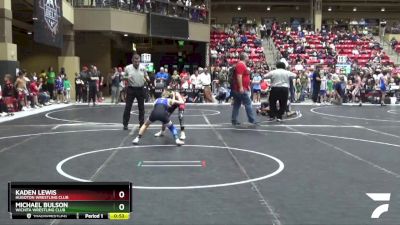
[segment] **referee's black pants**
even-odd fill
[[[127,89],[126,100],[125,108],[123,116],[123,125],[127,127],[130,119],[130,115],[134,99],[136,98],[138,103],[139,117],[139,122],[140,128],[144,123],[144,116],[145,112],[144,105],[144,97],[145,99],[144,91],[144,87],[130,87],[130,85]]]
[[[282,119],[282,117],[285,112],[287,107],[288,93],[288,88],[284,87],[272,87],[270,92],[269,101],[271,112],[271,117],[277,117],[278,119]],[[279,110],[277,110],[276,103],[278,100],[279,102]]]

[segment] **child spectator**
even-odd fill
[[[39,105],[38,100],[39,89],[37,85],[37,78],[35,77],[33,77],[33,81],[30,82],[29,88],[32,100],[32,105],[34,108],[41,107],[41,105]]]
[[[253,100],[254,103],[260,102],[261,91],[261,87],[260,84],[262,79],[260,74],[259,71],[258,72],[254,74],[254,76],[252,80]]]
[[[334,91],[334,84],[332,79],[332,75],[329,75],[327,81],[327,102],[330,102],[331,100],[332,95],[333,97]]]
[[[70,95],[71,85],[69,80],[68,80],[67,76],[65,76],[63,82],[64,91],[65,95],[65,99],[64,102],[66,103],[70,103]]]
[[[296,98],[296,102],[300,102],[301,95],[302,93],[302,87],[301,80],[302,79],[298,78],[294,80],[295,82]]]
[[[325,75],[322,75],[320,89],[320,102],[324,104],[326,103],[327,97],[326,99],[327,91],[327,80]]]
[[[227,90],[224,86],[223,84],[219,84],[218,92],[218,96],[217,94],[216,99],[217,99],[219,103],[221,103],[225,101],[227,96]]]
[[[22,70],[18,72],[18,77],[15,82],[15,86],[18,94],[18,102],[19,104],[18,109],[23,111],[27,110],[29,106],[28,107],[27,100],[27,96],[29,93],[27,89],[27,81],[25,78],[26,71]]]
[[[58,103],[63,102],[63,93],[64,89],[63,84],[63,77],[59,75],[59,77],[58,75],[55,81],[55,85],[57,96],[57,104],[60,104]]]

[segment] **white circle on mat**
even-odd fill
[[[322,108],[326,108],[328,107],[318,107],[310,109],[311,112],[316,114],[326,116],[340,118],[354,119],[359,120],[372,121],[385,122],[389,122],[400,123],[400,121],[394,120],[392,120],[376,119],[370,118],[354,117],[350,116],[336,115],[325,113],[318,112],[315,110]],[[334,108],[332,107],[334,106],[330,107],[329,108]]]
[[[274,172],[258,177],[250,179],[242,180],[234,182],[214,184],[204,185],[182,186],[133,186],[134,189],[139,189],[162,190],[172,190],[195,189],[199,189],[212,188],[232,186],[237,185],[249,183],[259,181],[275,176],[284,170],[284,163],[279,159],[273,156],[263,153],[251,150],[230,147],[218,146],[194,145],[185,145],[180,148],[190,147],[209,148],[216,150],[220,150],[229,149],[235,151],[245,152],[247,153],[254,154],[274,160],[278,164],[278,168]],[[69,174],[65,172],[62,168],[65,163],[73,159],[86,155],[94,154],[100,152],[101,152],[130,149],[146,148],[163,147],[176,147],[176,145],[145,145],[141,146],[131,146],[111,148],[105,149],[95,150],[74,155],[67,158],[59,162],[56,167],[58,173],[63,176],[70,179],[81,182],[92,182],[89,180],[80,178]]]

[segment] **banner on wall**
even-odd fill
[[[62,0],[35,0],[34,16],[38,19],[34,23],[34,38],[35,42],[55,47],[62,48],[63,44],[63,33],[62,26],[63,28],[62,19]]]

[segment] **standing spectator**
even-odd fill
[[[64,85],[63,78],[64,76],[60,74],[61,75],[58,75],[55,81],[55,85],[57,96],[57,104],[59,104],[59,103],[64,101]]]
[[[386,104],[384,102],[386,95],[387,86],[388,80],[387,82],[386,70],[383,75],[383,73],[379,73],[378,78],[379,89],[381,93],[381,97],[380,102],[381,106],[385,106]]]
[[[79,76],[81,80],[83,85],[82,88],[83,98],[83,102],[87,102],[89,98],[89,71],[87,66],[83,66]]]
[[[318,102],[322,102],[320,103],[325,104],[327,101],[327,79],[324,73],[321,78],[320,90],[319,93],[320,97],[320,101]]]
[[[119,94],[120,96],[120,83],[122,78],[121,76],[122,68],[120,67],[118,68],[114,68],[114,73],[111,78],[112,79],[111,86],[111,95],[112,95],[111,99],[111,103],[114,103],[114,99],[115,100],[115,104],[118,104],[120,101]]]
[[[126,101],[125,108],[123,116],[123,129],[128,131],[128,125],[133,102],[135,98],[137,99],[139,112],[139,126],[141,127],[144,123],[144,93],[144,89],[145,81],[149,82],[149,79],[147,75],[146,69],[139,66],[140,64],[140,57],[138,54],[134,54],[132,58],[132,64],[125,67],[125,79],[127,79],[128,83]]]
[[[290,101],[291,103],[295,102],[295,79],[296,81],[295,77],[289,77],[289,87]]]
[[[202,73],[199,76],[199,82],[200,82],[202,87],[201,87],[204,93],[204,96],[205,102],[211,103],[215,101],[214,100],[212,96],[211,87],[211,76],[207,69],[205,69],[202,71],[198,70]]]
[[[321,81],[320,70],[318,66],[312,74],[312,82],[313,88],[312,95],[312,99],[314,103],[317,103],[321,85]]]
[[[240,53],[240,61],[236,64],[234,78],[233,77],[232,95],[234,100],[231,119],[232,121],[232,125],[237,125],[241,124],[237,121],[239,113],[240,106],[243,104],[245,107],[247,116],[249,122],[256,125],[258,123],[255,119],[254,113],[252,107],[252,102],[250,96],[251,96],[250,87],[250,74],[246,64],[248,60],[248,55],[245,53]]]
[[[302,93],[302,87],[300,78],[293,80],[295,81],[296,97],[296,102],[300,102],[300,97]]]
[[[361,76],[357,73],[354,79],[355,83],[354,81],[354,89],[351,94],[352,94],[352,100],[353,104],[356,103],[356,98],[357,96],[360,97],[360,92],[362,87],[362,83]],[[360,99],[360,101],[360,107],[362,104]]]
[[[256,103],[260,102],[261,90],[261,82],[262,78],[260,74],[259,69],[254,75],[252,81],[253,98],[253,102]]]
[[[89,91],[88,102],[88,106],[90,106],[90,101],[92,100],[94,107],[96,104],[97,82],[99,79],[97,72],[94,70],[94,66],[92,64],[91,69],[88,74],[88,83]]]
[[[49,92],[51,100],[52,102],[55,98],[54,97],[54,92],[56,73],[54,71],[53,67],[49,67],[47,74],[47,89]]]
[[[77,103],[81,103],[83,99],[82,100],[83,96],[83,89],[84,83],[79,74],[77,73],[75,73],[75,93],[76,99],[75,99]]]
[[[65,76],[63,82],[63,84],[65,96],[64,102],[66,103],[70,103],[71,99],[70,100],[71,96],[70,98],[71,85],[70,82],[67,77],[68,76]]]
[[[287,109],[287,104],[288,98],[290,77],[296,77],[296,74],[289,71],[285,70],[286,66],[283,62],[278,62],[276,65],[277,69],[270,72],[264,77],[271,80],[271,89],[269,99],[269,103],[271,111],[270,119],[272,120],[276,117],[279,123],[282,119],[283,115]],[[277,110],[277,101],[279,101],[279,110]]]
[[[332,78],[332,76],[330,73],[328,76],[327,82],[326,80],[327,86],[327,102],[331,102],[331,99],[334,93],[334,86]]]
[[[98,70],[96,66],[93,66],[93,72],[98,78],[98,80],[96,80],[96,92],[97,102],[101,102],[103,101],[102,92],[104,80],[103,81],[103,76],[102,76],[100,71]]]

